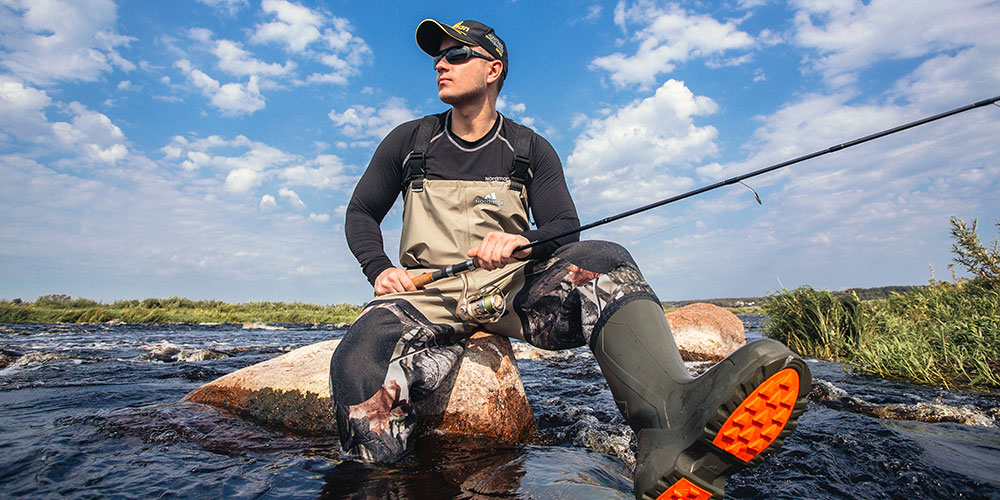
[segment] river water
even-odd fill
[[[186,393],[219,376],[305,345],[343,335],[332,326],[286,325],[284,330],[246,329],[239,325],[76,325],[0,324],[0,409],[0,498],[133,498],[484,499],[507,498],[568,499],[632,499],[630,432],[619,415],[594,359],[585,348],[540,356],[520,344],[518,364],[541,432],[539,444],[523,445],[445,436],[423,437],[414,456],[391,468],[368,467],[340,460],[336,438],[297,437],[274,432],[206,406],[178,402]],[[932,424],[880,419],[811,402],[796,431],[781,450],[759,466],[729,478],[727,499],[1000,499],[1000,429],[949,423]],[[938,401],[995,415],[1000,402],[997,396],[941,390],[847,374],[841,365],[810,360],[814,376],[876,404]],[[761,336],[759,316],[742,316],[750,338]]]

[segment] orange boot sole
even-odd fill
[[[753,391],[730,416],[715,437],[713,444],[744,462],[748,462],[765,450],[780,434],[790,419],[795,406],[799,390],[799,375],[794,369],[786,368],[773,375]]]
[[[661,479],[660,488],[669,485],[657,496],[651,491],[642,497],[659,500],[705,500],[713,498],[723,498],[725,479],[749,465],[754,460],[759,463],[772,444],[778,441],[772,452],[783,443],[783,437],[793,432],[798,416],[805,410],[805,397],[799,398],[800,382],[799,372],[789,366],[780,370],[755,387],[740,401],[737,396],[719,410],[719,417],[706,425],[702,440],[686,450],[685,454],[691,458],[690,463],[702,464],[696,469],[688,472],[674,471]],[[736,408],[727,414],[727,408]]]

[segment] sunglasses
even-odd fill
[[[476,52],[469,46],[464,45],[460,46],[455,46],[444,50],[434,57],[434,67],[443,59],[445,59],[451,64],[456,64],[464,62],[468,60],[472,57],[478,57],[490,61],[496,60],[493,57]]]

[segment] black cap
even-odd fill
[[[490,55],[503,63],[502,78],[506,77],[508,66],[507,50],[504,43],[492,28],[476,21],[466,20],[451,26],[447,26],[432,19],[426,19],[418,25],[416,32],[417,44],[424,52],[435,57],[440,51],[441,41],[445,35],[461,43],[471,46],[480,46]]]

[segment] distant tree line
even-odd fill
[[[695,303],[710,303],[724,308],[739,309],[761,307],[774,296],[765,296],[761,297],[718,298],[696,300],[666,301],[661,302],[662,306],[669,309],[678,308]],[[885,300],[890,298],[893,293],[903,294],[926,286],[924,285],[898,285],[868,288],[851,288],[841,291],[829,292],[838,297],[853,294],[861,301],[878,300]]]

